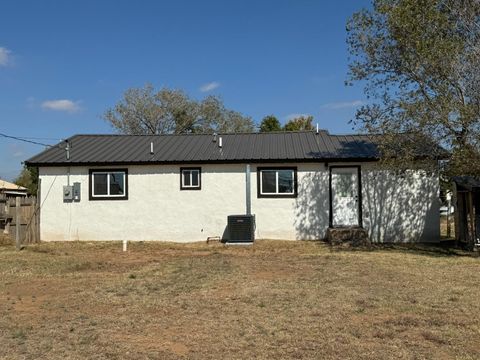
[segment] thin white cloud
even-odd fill
[[[11,64],[12,62],[12,51],[4,47],[0,47],[0,66],[6,66]]]
[[[80,110],[80,102],[78,101],[74,101],[66,99],[59,99],[57,100],[50,100],[44,101],[41,105],[42,108],[46,110],[58,111],[62,111],[72,113],[76,112]]]
[[[214,81],[214,82],[207,83],[201,86],[200,89],[201,92],[208,92],[218,88],[221,84],[218,82]]]
[[[328,103],[321,106],[321,108],[327,109],[331,109],[335,110],[340,109],[353,108],[361,106],[365,104],[362,100],[353,100],[355,101],[344,102],[340,102]]]
[[[302,117],[306,117],[311,116],[311,114],[303,113],[293,113],[285,116],[284,119],[287,121],[289,121],[296,118]]]

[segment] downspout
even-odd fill
[[[71,204],[67,205],[69,210],[69,215],[68,234],[68,239],[70,242],[71,238],[71,234],[72,216],[72,203],[69,203]],[[66,149],[65,147],[66,155],[66,159],[69,163],[70,161],[70,145],[68,139],[66,141]],[[70,175],[71,169],[70,164],[67,169],[67,186],[70,186]]]
[[[250,164],[247,164],[246,167],[245,171],[246,177],[246,213],[247,215],[251,215],[251,171]]]
[[[70,159],[70,145],[68,139],[66,141],[66,149],[65,147],[66,155],[66,160],[69,161]],[[67,185],[70,186],[70,166],[68,166],[67,175]]]

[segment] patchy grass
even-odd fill
[[[334,250],[321,243],[302,242],[259,241],[252,247],[229,247],[200,244],[179,245],[160,243],[130,243],[128,253],[121,253],[121,243],[42,243],[16,253],[12,246],[0,246],[0,358],[51,359],[82,359],[237,358],[408,359],[477,359],[480,352],[480,344],[476,339],[480,333],[480,260],[462,252],[426,247],[403,247],[377,248],[367,251]]]

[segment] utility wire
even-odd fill
[[[34,144],[49,147],[53,146],[52,145],[38,142],[36,141],[28,140],[27,138],[23,138],[14,136],[11,136],[6,134],[0,133],[0,136],[3,137],[16,140]]]
[[[45,140],[60,141],[65,140],[61,138],[57,138],[41,137],[29,137],[21,136],[22,139],[40,140]]]

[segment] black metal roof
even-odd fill
[[[460,191],[479,191],[480,189],[480,180],[477,178],[470,176],[456,176],[452,177],[452,179],[454,183],[455,182],[457,186],[457,190]]]
[[[332,135],[323,130],[318,133],[314,131],[250,133],[218,134],[215,142],[213,134],[151,135],[75,135],[27,160],[25,164],[33,166],[92,165],[125,164],[205,163],[266,162],[289,162],[346,161],[352,160],[371,161],[378,159],[378,150],[371,137],[364,135]],[[69,159],[67,159],[67,140],[69,145]],[[149,153],[153,142],[153,154]],[[222,138],[222,147],[218,146]]]

